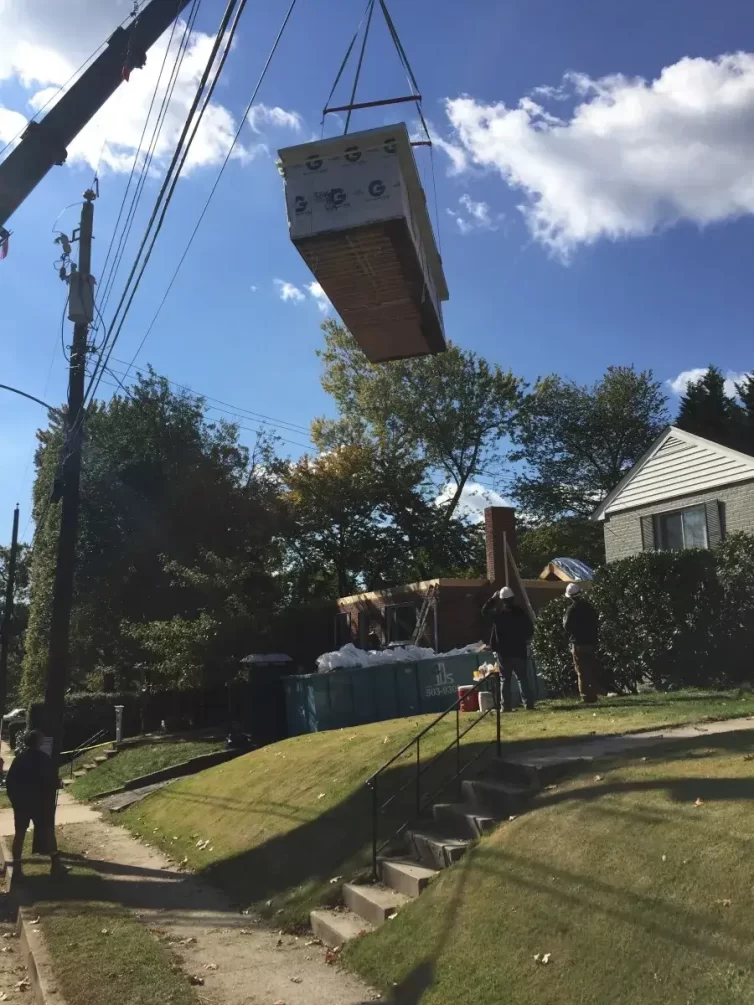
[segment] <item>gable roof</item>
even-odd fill
[[[608,514],[681,497],[739,482],[754,481],[754,457],[675,427],[668,426],[593,513],[592,520],[603,520]]]

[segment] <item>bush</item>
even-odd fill
[[[569,603],[561,596],[547,603],[538,613],[532,644],[532,650],[539,671],[547,682],[547,693],[552,696],[569,696],[578,694],[577,680],[572,657],[562,622]]]
[[[724,686],[750,679],[754,665],[754,537],[736,533],[715,549],[673,552],[645,552],[598,569],[589,597],[600,615],[600,652],[607,679],[619,690],[635,690],[641,684],[649,684],[660,690],[691,686]],[[554,694],[571,694],[576,680],[565,665],[566,641],[562,627],[563,601],[553,601],[541,611],[535,633],[534,650],[542,672]]]

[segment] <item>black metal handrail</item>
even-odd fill
[[[501,755],[501,691],[499,674],[495,673],[479,680],[442,713],[407,743],[377,771],[367,779],[366,784],[372,791],[372,867],[374,879],[378,878],[378,860],[380,852],[408,827],[410,820],[405,821],[380,843],[380,815],[410,786],[415,786],[415,803],[416,815],[420,816],[442,792],[459,779],[462,774],[495,744],[497,757]],[[380,804],[379,791],[379,777],[415,746],[415,771],[412,777],[386,800]],[[421,760],[421,740],[454,711],[456,720],[456,736],[447,747],[435,754],[423,766]],[[463,766],[461,755],[461,739],[494,712],[496,719],[496,735],[472,758]],[[433,765],[454,747],[456,751],[456,773],[428,796],[422,792],[422,780]],[[461,731],[460,713],[462,705],[470,695],[487,690],[492,683],[493,706],[482,712],[467,726]]]
[[[70,777],[73,777],[73,766],[76,759],[94,746],[97,746],[99,741],[107,736],[108,732],[105,728],[98,732],[71,751],[65,752],[63,756],[70,754],[69,766],[70,768]]]

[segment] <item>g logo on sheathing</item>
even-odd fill
[[[315,153],[310,155],[306,162],[306,165],[309,170],[315,171],[321,168],[323,163],[322,159],[319,155]]]
[[[375,180],[369,183],[368,189],[369,193],[372,197],[378,198],[384,195],[386,190],[384,183],[380,180]]]
[[[351,146],[345,149],[345,158],[348,162],[352,163],[356,163],[360,160],[362,155],[361,152],[357,146]]]
[[[308,206],[308,201],[302,196],[296,196],[295,201],[295,212],[298,214],[305,212]]]
[[[326,193],[326,207],[329,209],[336,209],[345,202],[346,194],[342,188],[333,188]]]
[[[392,154],[396,153],[397,149],[397,143],[395,138],[391,137],[386,140],[384,144],[384,152],[388,154]]]

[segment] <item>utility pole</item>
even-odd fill
[[[89,329],[94,313],[94,281],[91,275],[91,255],[95,191],[86,190],[78,234],[74,232],[71,243],[79,241],[78,269],[72,268],[69,278],[69,320],[74,322],[73,342],[71,346],[67,411],[61,468],[62,488],[62,506],[51,616],[45,704],[46,731],[53,736],[52,758],[56,767],[61,747],[65,692],[68,675],[70,626],[74,580],[79,504],[79,492],[83,435],[85,373]]]
[[[18,545],[19,509],[18,503],[14,511],[11,546],[7,572],[5,603],[2,622],[0,629],[0,720],[6,713],[6,708],[8,684],[8,660],[14,602],[14,592]]]

